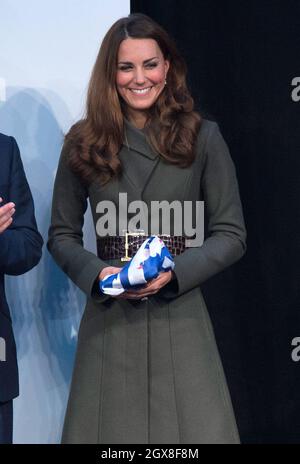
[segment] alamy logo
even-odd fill
[[[6,361],[6,343],[4,338],[0,337],[0,362],[2,362]]]
[[[204,201],[185,201],[181,202],[177,200],[170,202],[166,200],[160,201],[152,201],[148,204],[141,200],[137,200],[128,202],[127,197],[127,193],[123,192],[119,194],[118,206],[113,202],[109,200],[104,200],[99,202],[96,207],[96,214],[100,216],[97,220],[96,225],[96,232],[99,237],[112,236],[116,236],[119,229],[119,235],[125,235],[125,231],[130,231],[143,230],[146,235],[156,235],[160,234],[164,235],[185,236],[186,238],[185,243],[187,247],[199,247],[203,244],[204,238]]]
[[[291,354],[292,360],[295,362],[299,362],[300,360],[300,337],[294,337],[291,343],[291,345],[295,347],[292,351]]]
[[[300,77],[294,77],[292,80],[291,84],[294,88],[291,93],[291,97],[294,102],[299,102],[300,100]]]

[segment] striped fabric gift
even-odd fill
[[[131,260],[131,261],[126,264],[119,273],[113,274],[107,276],[99,282],[100,290],[102,293],[113,296],[119,295],[127,290],[141,288],[150,280],[157,277],[159,273],[175,269],[175,264],[172,256],[162,240],[158,236],[154,235],[145,240]]]

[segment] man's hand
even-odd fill
[[[0,234],[4,232],[11,224],[13,220],[12,217],[15,212],[15,204],[11,202],[10,203],[3,205],[5,206],[0,206]],[[3,200],[0,196],[0,204]]]

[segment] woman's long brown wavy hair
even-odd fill
[[[152,107],[148,111],[145,129],[147,140],[155,151],[167,162],[183,167],[190,166],[195,157],[195,144],[201,121],[200,114],[193,110],[194,102],[187,87],[186,80],[187,67],[184,60],[180,55],[174,42],[163,28],[149,17],[139,12],[120,19],[113,24],[103,39],[91,76],[88,89],[85,118],[74,125],[66,136],[66,141],[70,158],[70,167],[84,182],[89,183],[97,179],[101,184],[105,184],[121,173],[122,169],[118,154],[123,144],[124,124],[124,115],[126,118],[126,106],[119,95],[116,88],[116,79],[118,52],[121,42],[128,37],[141,39],[150,38],[155,40],[159,46],[165,59],[171,61],[167,76],[167,84]]]

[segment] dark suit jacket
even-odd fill
[[[0,328],[1,356],[3,359],[3,348],[5,348],[5,361],[0,361],[0,402],[7,401],[19,395],[18,374],[15,343],[10,313],[5,294],[4,279],[5,274],[10,275],[19,275],[28,271],[38,263],[41,257],[43,241],[38,231],[34,214],[34,207],[31,193],[25,175],[18,147],[14,138],[0,134],[0,196],[4,200],[0,206],[12,201],[16,204],[16,209],[11,226],[0,235]]]

